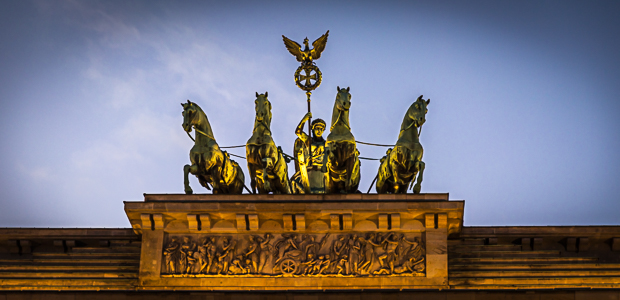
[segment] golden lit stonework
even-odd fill
[[[447,286],[447,241],[449,235],[458,234],[462,226],[463,201],[448,201],[448,194],[433,194],[392,196],[355,194],[347,195],[171,195],[145,195],[145,202],[126,202],[125,209],[135,231],[142,234],[142,261],[139,280],[141,289],[171,289],[176,288],[218,290],[276,289],[346,289],[373,288],[386,289],[419,288],[442,288]]]

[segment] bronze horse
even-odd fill
[[[409,108],[402,123],[398,141],[393,149],[388,150],[387,155],[382,158],[377,177],[376,189],[377,193],[406,193],[409,184],[413,182],[417,176],[417,180],[413,188],[413,192],[417,194],[420,193],[425,165],[422,161],[423,152],[423,148],[419,141],[419,134],[418,130],[425,122],[425,116],[428,111],[427,107],[431,99],[424,101],[422,94]]]
[[[290,194],[290,189],[288,179],[288,167],[280,149],[276,146],[271,136],[270,124],[272,119],[271,104],[267,98],[269,93],[265,92],[265,94],[256,94],[255,106],[256,114],[252,137],[246,142],[246,157],[251,180],[251,184],[252,192],[255,193],[257,188],[260,194],[266,194],[270,192],[281,194]]]
[[[190,160],[192,165],[184,165],[184,181],[186,194],[192,194],[193,192],[189,184],[189,173],[195,175],[198,179],[201,185],[210,190],[209,183],[213,188],[213,194],[241,194],[244,186],[244,173],[237,163],[231,159],[226,152],[221,150],[215,139],[209,122],[206,115],[198,105],[189,101],[186,103],[180,103],[183,107],[183,128],[188,134],[192,131],[192,127],[196,129],[196,134],[195,143],[190,152]]]
[[[360,167],[359,152],[357,151],[355,139],[351,131],[349,124],[349,110],[351,103],[351,97],[348,86],[346,89],[337,87],[337,94],[333,110],[330,132],[331,133],[327,136],[322,171],[329,172],[326,177],[325,190],[326,193],[353,193],[357,192],[360,180]]]

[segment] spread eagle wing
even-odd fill
[[[311,51],[311,56],[313,60],[319,59],[321,55],[321,54],[325,48],[329,32],[329,29],[327,32],[312,43],[313,48]]]
[[[303,59],[301,47],[298,43],[289,39],[283,35],[282,35],[285,46],[290,53],[294,56],[295,56],[298,62],[301,62],[305,61]]]

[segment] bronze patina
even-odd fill
[[[193,192],[189,184],[189,173],[195,175],[198,179],[201,185],[210,190],[209,184],[213,187],[213,194],[241,194],[244,186],[245,177],[241,168],[235,161],[231,160],[228,154],[220,149],[214,137],[210,124],[206,115],[198,105],[189,101],[180,104],[183,106],[183,128],[189,135],[193,127],[197,132],[194,145],[190,151],[190,160],[192,164],[184,166],[184,177],[185,193],[192,194]]]
[[[320,84],[322,79],[322,75],[320,71],[313,61],[319,59],[322,53],[325,48],[329,32],[328,30],[326,33],[312,43],[313,49],[309,49],[309,41],[307,37],[303,40],[304,48],[302,51],[301,45],[293,41],[282,35],[284,43],[287,49],[292,55],[296,57],[297,61],[301,62],[301,66],[296,70],[295,77],[296,85],[301,89],[309,92],[317,88]]]
[[[306,121],[312,117],[312,113],[308,112],[300,122],[295,132],[298,137],[295,142],[294,151],[296,159],[295,164],[296,172],[291,179],[292,189],[293,193],[298,194],[309,193],[320,194],[325,192],[325,174],[321,170],[323,163],[323,156],[325,149],[325,140],[322,136],[326,126],[326,122],[321,119],[315,119],[312,123],[312,138],[303,131],[303,126]],[[310,150],[308,151],[307,143],[310,143]]]
[[[272,106],[268,99],[268,92],[262,94],[256,93],[255,107],[256,113],[254,127],[252,135],[246,144],[246,156],[251,182],[252,193],[255,193],[257,188],[260,194],[266,194],[271,192],[279,194],[290,194],[290,189],[288,179],[288,168],[283,156],[282,152],[275,144],[272,138],[270,127],[272,116],[271,110]]]
[[[398,140],[394,148],[387,151],[387,155],[383,157],[378,171],[376,189],[377,193],[406,193],[408,185],[413,184],[417,176],[417,180],[413,188],[413,192],[417,194],[420,193],[425,165],[422,161],[423,152],[423,148],[419,141],[419,133],[418,129],[425,123],[425,117],[428,110],[427,107],[431,99],[424,101],[422,94],[408,109],[403,120]]]
[[[320,58],[322,52],[324,51],[329,33],[329,29],[326,33],[312,43],[313,49],[309,49],[309,39],[306,37],[303,42],[305,46],[303,50],[299,44],[282,35],[284,43],[287,49],[302,65],[295,71],[295,82],[298,87],[306,92],[308,109],[309,114],[311,111],[311,97],[312,91],[319,87],[322,80],[322,73],[313,61]],[[308,135],[312,131],[311,118],[308,118]],[[307,147],[311,147],[308,139]],[[307,149],[304,151],[311,151]]]
[[[312,43],[313,49],[309,49],[309,41],[307,37],[303,41],[304,46],[306,47],[302,50],[300,45],[296,42],[293,41],[282,35],[285,45],[287,49],[292,55],[296,57],[297,61],[302,63],[304,65],[312,64],[314,60],[320,59],[321,54],[325,48],[329,32],[329,29],[327,32]]]
[[[337,94],[333,110],[330,132],[327,138],[323,163],[322,171],[327,173],[325,187],[326,193],[357,193],[360,180],[360,167],[359,152],[356,147],[356,142],[351,130],[349,123],[349,110],[351,103],[351,96],[349,92],[350,88],[342,89],[337,86]]]

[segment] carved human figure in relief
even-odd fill
[[[341,256],[337,263],[337,275],[349,275],[347,274],[348,256],[345,254]]]
[[[320,242],[316,242],[315,240],[315,236],[311,235],[306,235],[306,238],[304,239],[303,246],[304,252],[307,257],[307,254],[312,253],[314,257],[317,257],[319,252],[325,244],[330,235],[331,234],[327,233],[323,237]]]
[[[273,237],[270,233],[266,233],[263,238],[259,237],[257,237],[258,242],[259,240],[260,246],[259,262],[258,269],[258,273],[261,274],[263,273],[263,270],[268,260],[271,258],[273,250],[272,245],[271,247],[270,242]]]
[[[325,259],[325,256],[323,255],[319,255],[316,262],[313,267],[311,272],[309,273],[312,275],[316,275],[320,274],[323,267],[327,264],[329,264],[329,261]]]
[[[352,234],[348,241],[349,255],[348,254],[349,260],[349,264],[348,268],[349,270],[348,274],[358,275],[358,267],[361,260],[361,244],[359,240],[357,235]]]
[[[191,242],[191,238],[186,236],[187,237],[183,237],[183,243],[180,249],[180,262],[179,264],[181,272],[186,274],[190,272],[192,265],[195,261],[193,257],[194,252],[196,248],[196,244]]]
[[[405,260],[402,265],[399,266],[394,269],[394,274],[400,274],[408,272],[415,273],[422,273],[425,269],[425,263],[424,265],[425,257],[425,252],[418,237],[413,240],[415,241],[408,241],[404,236],[401,240],[405,243],[410,244],[411,246],[404,255]]]
[[[332,248],[331,250],[332,256],[336,259],[340,257],[346,253],[347,247],[347,236],[345,235],[340,235],[332,244]]]
[[[272,234],[256,235],[220,236],[217,245],[215,236],[202,237],[197,245],[190,236],[171,236],[163,249],[164,272],[168,274],[206,274],[217,275],[282,274],[286,276],[351,276],[417,274],[425,272],[425,254],[424,245],[419,237],[409,239],[402,233],[391,232],[379,233],[370,232],[365,234],[359,233],[345,234],[333,237],[328,234],[306,234],[302,235],[285,233],[281,234],[281,238],[271,247],[270,242],[273,238]],[[247,239],[248,243],[236,250],[240,239]],[[265,267],[270,268],[265,273]],[[383,247],[382,251],[376,247]],[[329,243],[329,247],[324,246]]]
[[[260,238],[259,236],[250,235],[248,238],[250,242],[247,251],[246,249],[245,257],[249,260],[250,272],[254,274],[258,272],[258,266],[260,258],[261,247]]]
[[[177,268],[175,267],[178,263],[179,259],[179,251],[180,245],[175,237],[172,237],[169,242],[164,249],[163,253],[165,258],[165,264],[167,273],[172,274],[176,273]]]
[[[360,273],[365,274],[369,274],[374,264],[376,255],[375,252],[375,247],[379,247],[382,245],[374,242],[376,235],[375,233],[369,233],[366,238],[362,237],[359,238],[362,244],[362,249],[364,258],[363,262],[359,268],[360,269]]]
[[[313,253],[308,253],[305,261],[300,263],[297,269],[296,275],[309,275],[313,269],[314,265],[317,261]]]
[[[232,260],[235,251],[236,241],[231,239],[230,237],[223,237],[222,242],[223,246],[218,256],[218,268],[217,273],[220,274],[224,274],[224,275],[228,273],[228,269]]]
[[[321,266],[318,274],[328,274],[333,272],[335,265],[335,261],[333,261],[331,256],[328,254],[325,255],[325,259],[323,262]]]
[[[300,194],[320,194],[325,193],[325,174],[321,170],[323,163],[323,157],[325,149],[325,140],[322,136],[326,127],[326,123],[321,119],[316,119],[312,121],[312,138],[302,130],[305,124],[312,116],[312,112],[308,112],[300,122],[295,131],[298,137],[295,141],[293,153],[297,159],[295,162],[296,173],[291,178],[293,193]]]
[[[233,259],[229,267],[227,274],[234,275],[239,275],[246,274],[248,270],[246,266],[242,265],[242,258],[241,256],[237,256],[237,257]]]
[[[275,247],[278,255],[275,263],[277,263],[281,260],[286,257],[288,252],[293,251],[299,251],[299,248],[296,241],[295,240],[297,236],[298,235],[292,234],[282,234],[283,239],[277,242],[276,243]]]
[[[199,248],[200,257],[199,255],[199,262],[200,266],[199,273],[204,273],[209,274],[212,268],[215,257],[216,252],[215,237],[208,237],[204,239],[203,246],[202,244]]]
[[[397,251],[399,244],[399,242],[402,237],[392,232],[385,237],[382,242],[385,252],[385,253],[378,258],[381,265],[381,269],[375,272],[375,274],[390,274],[394,273],[394,268],[398,261],[398,255]]]

